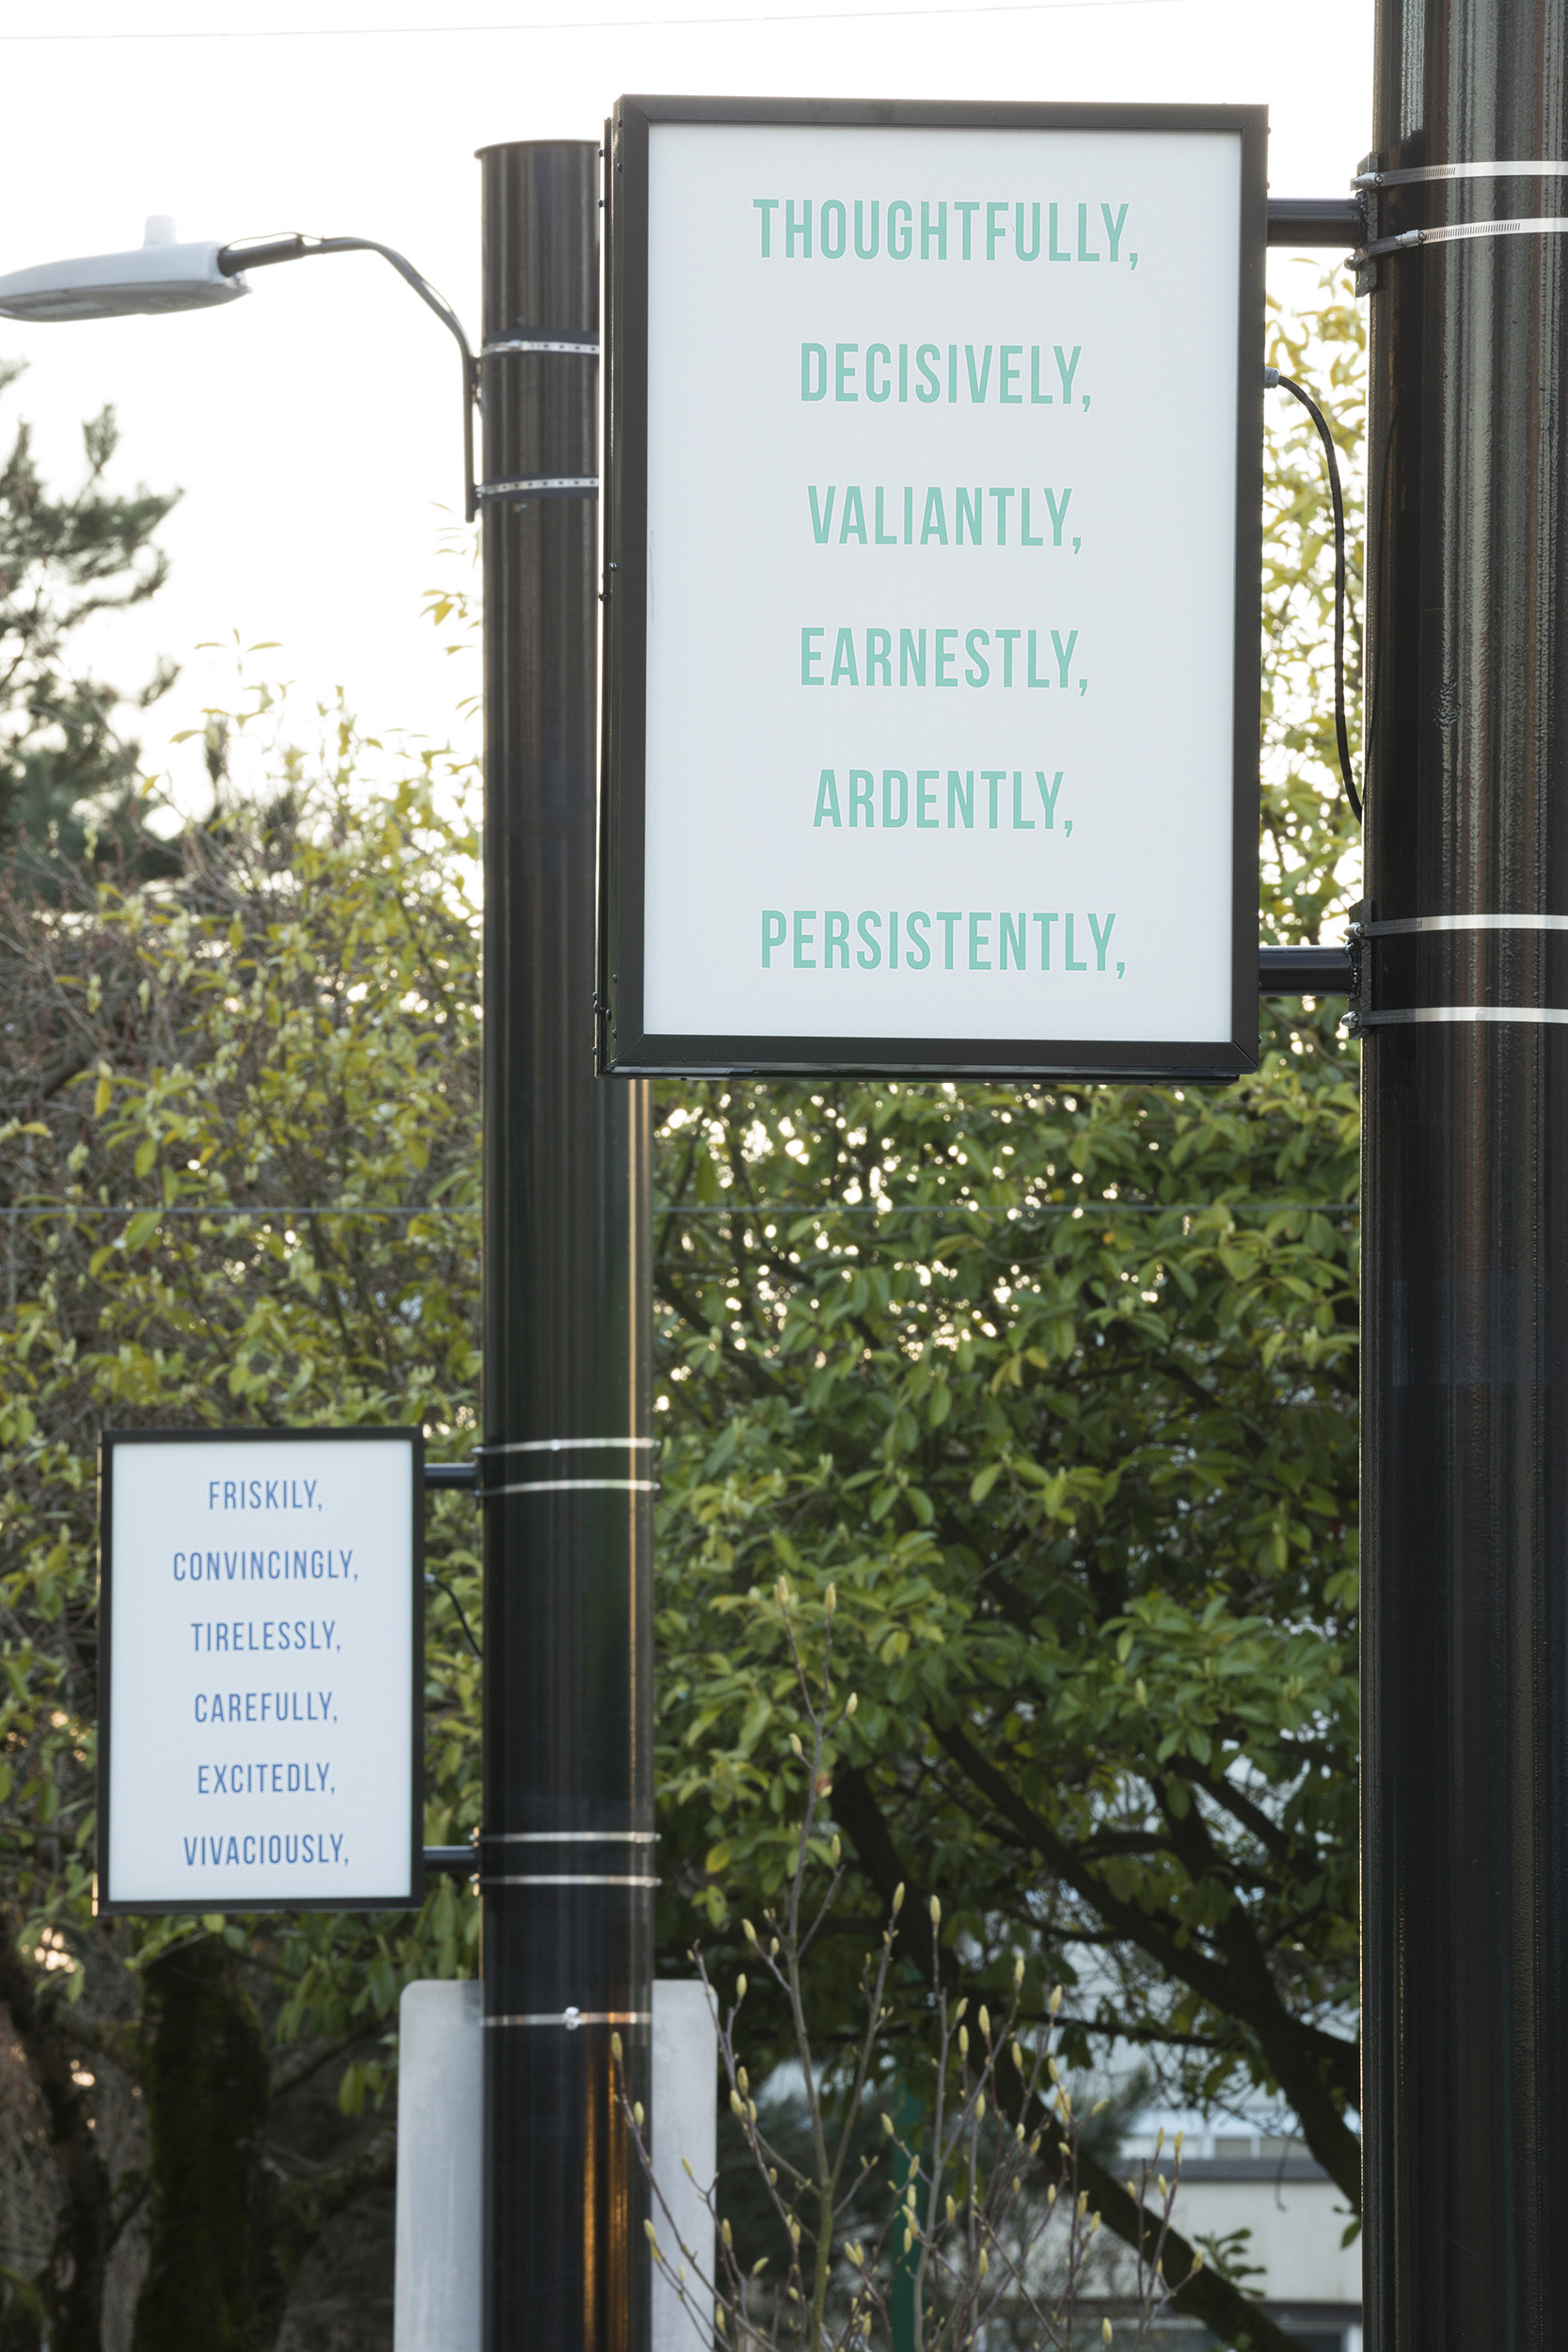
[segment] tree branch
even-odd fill
[[[901,1863],[886,1820],[863,1772],[853,1768],[836,1773],[832,1800],[835,1818],[848,1834],[863,1866],[890,1912],[895,1887],[906,1887],[899,1926],[911,1929],[929,1916],[929,1892]],[[1218,2271],[1207,2266],[1175,2295],[1176,2308],[1208,2325],[1224,2344],[1244,2336],[1255,2352],[1302,2352],[1301,2346]],[[1162,2224],[1080,2146],[1077,2154],[1078,2181],[1105,2224],[1132,2248],[1157,2243]],[[1027,2136],[1037,2132],[1059,2157],[1067,2143],[1054,2116],[1037,2102],[1028,2103],[1019,2083],[1011,2120],[1022,2122]],[[1173,2230],[1166,2231],[1164,2267],[1170,2277],[1191,2271],[1196,2250]],[[956,1987],[958,1972],[945,1949],[941,1961],[943,1977]],[[911,1958],[918,1947],[916,1935],[902,1938]],[[922,1976],[929,1976],[929,1963],[922,1952]],[[998,2092],[1003,2090],[1003,2070],[998,2065]]]
[[[1334,2079],[1343,2089],[1343,2069],[1354,2066],[1358,2090],[1359,2071],[1355,2046],[1290,2015],[1264,1966],[1261,1979],[1240,1981],[1235,1970],[1209,1960],[1191,1946],[1184,1946],[1135,1903],[1117,1899],[1096,1875],[1083,1867],[1079,1854],[956,1726],[933,1729],[936,1738],[1005,1821],[1120,1934],[1143,1950],[1174,1979],[1185,1983],[1216,2010],[1249,2026],[1273,2066],[1277,2054],[1286,2051],[1285,2071],[1295,2072],[1304,2058],[1335,2071]],[[1319,2156],[1338,2181],[1344,2154],[1336,2150],[1338,2164]]]
[[[71,2043],[57,2013],[60,1995],[43,1992],[18,1949],[14,1918],[0,1915],[0,1991],[47,2120],[49,2147],[64,2197],[49,2264],[35,2287],[49,2308],[53,2352],[99,2352],[103,2278],[111,2236],[111,2189],[108,2172],[89,2125],[90,2118],[71,2074]]]

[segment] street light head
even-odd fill
[[[93,319],[204,308],[231,301],[249,291],[243,276],[225,274],[218,262],[222,248],[215,243],[179,243],[171,217],[157,215],[147,221],[144,245],[138,249],[56,262],[0,277],[0,316],[27,321]]]
[[[0,276],[0,316],[27,321],[94,319],[208,308],[233,300],[250,291],[246,273],[260,267],[315,257],[369,251],[387,261],[436,315],[458,344],[462,360],[466,517],[472,522],[479,508],[473,471],[473,409],[478,398],[478,367],[456,311],[401,253],[374,241],[355,237],[323,237],[293,232],[226,243],[179,243],[172,217],[155,215],[147,218],[143,246],[138,250],[74,259]]]

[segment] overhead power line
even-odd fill
[[[847,1216],[975,1216],[1029,1219],[1057,1216],[1195,1216],[1221,1210],[1233,1215],[1319,1214],[1328,1216],[1359,1215],[1359,1203],[1280,1200],[1214,1200],[1181,1203],[1136,1202],[1090,1196],[1060,1201],[1006,1205],[967,1201],[941,1202],[777,1203],[689,1206],[654,1201],[651,1214],[659,1216],[823,1221]],[[323,1216],[344,1217],[431,1217],[481,1216],[480,1205],[321,1203],[275,1206],[229,1203],[189,1204],[109,1204],[84,1203],[0,1205],[0,1216],[34,1218],[200,1216],[217,1221],[245,1217],[265,1220]]]
[[[357,26],[212,27],[0,33],[0,44],[193,42],[472,37],[751,26],[754,25],[916,20],[1090,11],[1099,9],[1197,5],[1197,0],[940,0],[937,6],[801,10],[775,10],[647,17],[564,18],[500,24]]]

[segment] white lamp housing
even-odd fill
[[[243,276],[226,277],[218,267],[219,246],[214,243],[178,243],[172,220],[164,215],[148,219],[144,245],[140,249],[68,260],[0,276],[0,316],[27,321],[57,321],[165,312],[214,306],[235,299],[250,291]]]

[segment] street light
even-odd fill
[[[213,243],[182,243],[176,239],[174,220],[164,215],[148,217],[142,247],[35,266],[0,278],[0,315],[29,322],[91,319],[205,308],[230,302],[250,291],[242,276],[220,266],[221,248]]]
[[[648,1085],[594,1079],[597,622],[598,149],[564,139],[483,150],[483,342],[476,358],[454,310],[404,256],[372,240],[298,236],[182,246],[158,218],[140,250],[58,262],[0,278],[0,315],[40,322],[205,308],[238,298],[256,268],[333,253],[371,250],[393,266],[457,341],[463,362],[466,513],[484,515],[483,1438],[475,1470],[451,1464],[428,1484],[475,1486],[484,1505],[483,1937],[484,2352],[643,2352],[649,2330],[646,2196],[610,2059],[619,2034],[627,2094],[650,2101],[654,1851],[652,1761],[650,1123]],[[484,416],[484,481],[473,478],[472,413]],[[426,1867],[470,1868],[471,1855],[438,1851]]]
[[[247,271],[286,262],[352,251],[371,251],[387,261],[428,306],[456,341],[462,358],[466,519],[473,521],[479,505],[474,479],[472,415],[478,397],[478,371],[467,335],[453,308],[400,252],[373,241],[354,237],[321,238],[295,233],[225,243],[179,241],[169,215],[149,216],[141,247],[37,265],[0,278],[0,315],[30,323],[51,323],[163,313],[221,306],[250,293]]]

